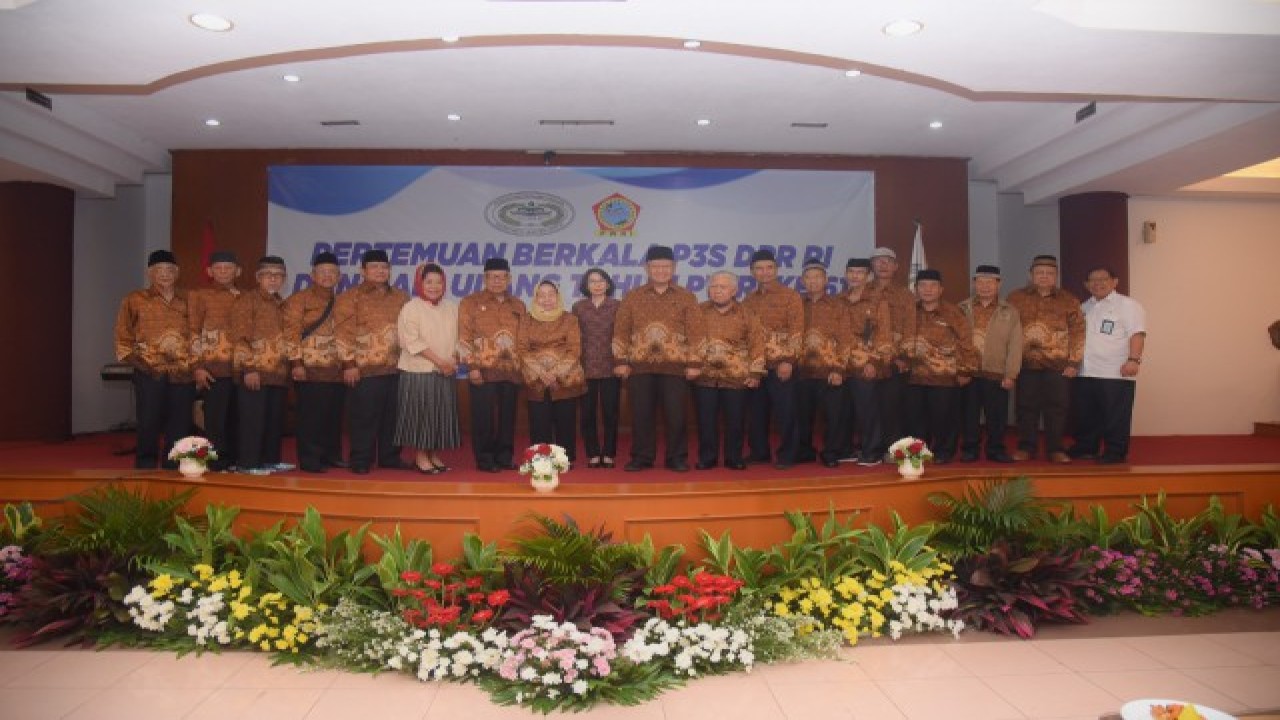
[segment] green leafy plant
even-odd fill
[[[674,577],[685,552],[684,546],[678,544],[656,548],[650,535],[646,534],[642,541],[638,544],[645,564],[648,568],[645,577],[645,585],[652,586],[667,583]]]
[[[122,601],[131,584],[129,562],[124,558],[106,548],[77,553],[65,552],[36,558],[30,583],[22,590],[22,601],[17,610],[14,620],[17,624],[35,629],[16,638],[15,645],[25,647],[59,637],[66,637],[68,645],[80,643],[86,647],[92,645],[101,633],[129,626],[130,617]]]
[[[269,543],[270,554],[259,560],[266,581],[293,603],[305,606],[332,605],[343,597],[354,596],[364,602],[377,603],[381,592],[372,587],[370,581],[377,572],[376,566],[364,563],[361,550],[369,525],[365,524],[353,532],[341,531],[330,537],[326,534],[320,514],[309,506],[301,519]]]
[[[1124,521],[1123,526],[1128,541],[1132,546],[1179,558],[1187,557],[1207,542],[1210,513],[1209,507],[1189,518],[1177,518],[1168,512],[1166,494],[1162,489],[1153,504],[1148,497],[1143,496],[1140,502],[1132,505],[1139,512]]]
[[[564,586],[581,586],[604,585],[614,589],[617,599],[627,596],[634,597],[647,570],[644,550],[637,545],[614,542],[611,534],[602,527],[588,531],[581,530],[573,518],[566,515],[563,523],[540,514],[531,514],[531,518],[542,532],[536,535],[515,539],[512,550],[500,556],[505,564],[534,569],[548,583]]]
[[[163,498],[150,498],[140,491],[134,491],[112,484],[72,497],[79,509],[66,524],[58,539],[50,549],[53,553],[64,552],[86,553],[105,551],[126,560],[130,568],[139,569],[167,557],[169,550],[165,537],[175,529],[179,512],[196,494],[192,489]]]
[[[0,527],[0,545],[14,544],[18,545],[29,546],[29,542],[40,532],[44,521],[36,514],[31,502],[23,502],[17,505],[6,503],[3,509],[4,525]]]
[[[1038,625],[1047,622],[1087,623],[1082,602],[1088,583],[1084,580],[1087,570],[1079,550],[1065,551],[1025,550],[1002,540],[993,543],[988,552],[963,558],[955,566],[958,606],[950,616],[972,627],[1025,638],[1032,638]]]
[[[1035,544],[1037,535],[1048,519],[1049,514],[1045,504],[1036,497],[1029,477],[1021,476],[1010,480],[992,479],[966,487],[961,496],[957,497],[945,492],[933,492],[927,497],[931,503],[943,509],[947,517],[938,527],[934,538],[940,547],[958,558],[986,553],[1000,540],[1029,544]]]
[[[937,551],[929,547],[928,543],[934,532],[934,526],[928,522],[909,529],[896,511],[891,511],[891,532],[887,532],[874,523],[869,523],[866,528],[855,533],[853,555],[861,567],[889,576],[895,573],[894,562],[898,563],[910,571],[921,571],[936,564],[939,559]]]
[[[586,631],[593,627],[606,629],[619,643],[625,639],[635,625],[648,616],[636,609],[641,594],[646,568],[637,568],[607,580],[584,580],[557,582],[546,576],[540,568],[512,563],[506,567],[503,585],[509,593],[509,598],[494,623],[495,627],[515,632],[529,626],[537,615],[547,615],[559,623],[572,623],[580,630]]]
[[[433,563],[434,556],[432,547],[428,542],[418,539],[411,539],[406,542],[403,538],[400,526],[397,524],[393,533],[389,537],[370,532],[370,538],[381,550],[381,557],[372,567],[378,581],[378,587],[381,592],[377,594],[375,602],[377,607],[384,610],[395,609],[400,605],[391,591],[401,584],[403,574],[407,572],[427,573]]]
[[[1216,544],[1224,547],[1228,553],[1234,555],[1243,547],[1256,545],[1266,535],[1261,528],[1251,524],[1239,513],[1227,513],[1218,496],[1212,495],[1205,513],[1207,529]]]
[[[1273,504],[1268,504],[1261,513],[1259,526],[1259,543],[1266,548],[1280,548],[1280,518]]]

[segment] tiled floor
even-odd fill
[[[1035,719],[1092,720],[1117,711],[1126,700],[1144,697],[1178,697],[1234,713],[1280,707],[1280,614],[1273,612],[1234,621],[1231,633],[1221,631],[1223,623],[1183,626],[1176,620],[1137,623],[1151,634],[1124,635],[1123,623],[1053,630],[1027,642],[969,633],[960,642],[941,637],[917,637],[896,645],[881,640],[845,650],[841,660],[757,668],[753,673],[701,679],[638,708],[603,708],[586,714],[587,718],[648,720],[863,719]],[[334,672],[306,672],[270,666],[264,657],[247,653],[178,658],[166,653],[127,650],[87,651],[38,648],[20,651],[0,650],[0,720],[81,719],[92,720],[185,718],[286,720],[367,717],[372,720],[528,718],[528,711],[493,706],[482,692],[470,686],[419,683],[404,675],[369,676]]]

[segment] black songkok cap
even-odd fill
[[[917,273],[916,278],[917,283],[921,281],[930,280],[941,282],[942,278],[940,271],[932,269],[922,269]]]
[[[1058,268],[1058,261],[1056,257],[1052,255],[1037,255],[1033,260],[1031,267],[1032,268],[1043,265],[1055,268]]]
[[[285,263],[283,259],[278,256],[272,256],[263,256],[258,262],[258,268],[260,269],[266,266],[277,266],[282,268],[285,267]]]
[[[825,271],[828,269],[822,259],[814,257],[804,260],[803,269],[805,271],[816,268]]]
[[[501,271],[510,272],[510,266],[507,259],[499,257],[485,259],[483,270],[484,272],[495,271]]]
[[[312,267],[324,264],[340,265],[337,256],[331,252],[321,252],[315,256],[312,262]]]
[[[861,268],[870,269],[871,265],[869,259],[861,258],[850,258],[846,264],[846,269],[855,268]]]
[[[754,265],[756,262],[765,261],[776,262],[776,258],[774,252],[771,250],[766,248],[762,248],[755,251],[752,255],[750,261],[750,265]]]
[[[232,263],[238,265],[238,260],[236,256],[233,252],[224,250],[217,250],[210,254],[208,262],[210,266],[217,263]]]
[[[177,260],[174,254],[168,250],[157,250],[150,253],[147,265],[150,267],[158,264],[167,263],[177,265]]]
[[[361,258],[361,265],[363,266],[372,262],[389,263],[389,259],[385,250],[377,249],[372,249],[364,252]]]
[[[999,279],[1001,275],[999,267],[992,265],[979,265],[975,271],[975,277],[993,277]]]
[[[670,247],[662,245],[653,245],[648,248],[645,257],[645,262],[660,260],[675,260],[673,251]]]

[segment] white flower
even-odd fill
[[[574,693],[581,696],[586,694],[588,687],[587,681],[583,680],[577,680],[572,685],[572,689]]]

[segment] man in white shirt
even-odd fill
[[[1115,291],[1119,279],[1109,268],[1099,267],[1088,272],[1086,285],[1091,297],[1081,305],[1086,325],[1084,359],[1080,373],[1074,384],[1074,400],[1077,410],[1075,444],[1067,453],[1078,459],[1094,459],[1103,464],[1126,463],[1137,376],[1141,367],[1146,335],[1145,311],[1138,302]]]

